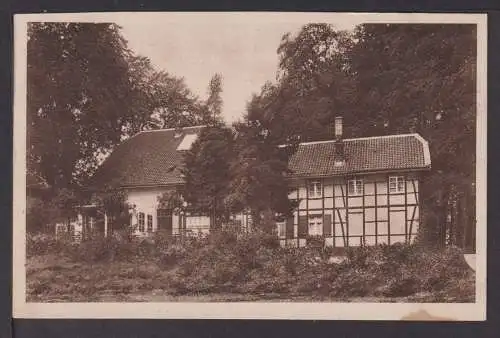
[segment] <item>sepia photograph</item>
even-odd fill
[[[154,317],[237,317],[359,319],[400,319],[413,311],[458,320],[485,320],[486,256],[486,15],[470,14],[229,13],[96,13],[19,15],[15,17],[14,202],[14,315],[34,317],[97,316]]]

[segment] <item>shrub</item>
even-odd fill
[[[30,256],[52,253],[69,258],[74,261],[88,263],[103,262],[133,262],[138,268],[125,271],[113,269],[119,264],[107,265],[101,264],[102,276],[93,275],[93,281],[87,283],[99,285],[100,279],[110,279],[109,274],[118,280],[125,278],[146,280],[150,282],[129,283],[128,291],[160,288],[176,294],[190,294],[219,292],[230,293],[276,293],[290,295],[349,297],[373,296],[378,297],[406,297],[429,292],[434,299],[474,299],[473,273],[464,260],[461,250],[454,248],[442,250],[427,250],[419,246],[401,244],[346,248],[344,260],[334,261],[330,259],[335,253],[334,249],[314,245],[300,248],[292,247],[280,247],[275,237],[259,232],[244,234],[226,230],[221,230],[204,237],[193,237],[177,238],[156,234],[150,238],[129,240],[125,237],[92,238],[77,244],[47,236],[27,237],[27,248]],[[31,283],[30,291],[33,295],[46,294],[47,282]],[[82,283],[81,274],[77,273],[64,279],[74,284]]]
[[[323,248],[325,245],[325,238],[322,236],[308,236],[306,239],[307,246],[313,247],[316,248]]]
[[[26,233],[26,251],[27,257],[38,256],[50,254],[60,254],[67,251],[67,250],[75,245],[68,236],[58,238],[54,235],[42,234],[34,234]]]

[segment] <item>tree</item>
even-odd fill
[[[50,190],[42,204],[62,206],[57,200],[63,189],[71,190],[74,198],[81,201],[90,197],[81,189],[86,184],[104,158],[124,139],[142,130],[196,125],[200,123],[202,102],[188,89],[182,78],[176,78],[163,71],[155,70],[148,58],[136,55],[129,50],[126,42],[121,35],[120,27],[115,24],[95,23],[30,23],[28,29],[27,62],[27,135],[27,170],[42,178],[49,184]],[[37,208],[32,219],[36,219],[41,208]]]
[[[282,115],[287,127],[304,141],[331,139],[334,130],[328,127],[333,125],[334,120],[337,115],[343,115],[347,125],[351,124],[351,110],[354,88],[352,78],[352,73],[347,56],[353,45],[352,34],[346,31],[337,31],[329,24],[309,24],[304,26],[295,37],[288,34],[284,36],[278,49],[280,62],[278,72],[277,94],[275,108],[280,115]]]
[[[123,125],[133,118],[132,112],[129,108],[133,90],[130,81],[128,58],[130,54],[125,41],[120,35],[118,26],[114,24],[74,23],[30,23],[28,31],[27,77],[28,85],[27,112],[28,132],[28,165],[43,177],[53,189],[68,188],[78,183],[92,172],[98,164],[98,156],[119,142]]]
[[[216,73],[211,79],[209,83],[208,90],[208,97],[204,104],[201,119],[202,117],[202,124],[209,125],[217,124],[222,122],[222,110],[223,102],[221,97],[222,89],[223,91],[222,77],[220,74]]]
[[[216,125],[205,128],[201,131],[199,137],[194,143],[191,149],[185,153],[183,174],[185,179],[185,184],[182,190],[182,197],[189,203],[189,207],[193,212],[210,213],[213,217],[213,224],[218,227],[224,221],[228,219],[229,211],[224,201],[228,193],[229,181],[229,164],[233,159],[233,152],[234,138],[232,130],[221,125]]]
[[[392,133],[419,132],[430,143],[433,170],[423,180],[423,209],[424,213],[423,228],[427,240],[435,243],[437,238],[444,239],[446,218],[456,213],[457,204],[461,204],[461,215],[469,219],[460,221],[473,226],[475,217],[474,192],[475,162],[475,146],[476,30],[474,25],[379,25],[371,24],[359,26],[355,34],[358,41],[351,53],[351,62],[357,90],[356,104],[353,108],[354,115],[358,117],[363,135],[378,135]]]
[[[126,199],[127,197],[125,191],[118,189],[113,185],[109,185],[97,192],[92,196],[91,201],[97,208],[98,212],[102,214],[106,213],[110,224],[114,230],[127,230],[130,225],[130,219],[131,213],[135,206],[129,204]]]
[[[78,203],[77,195],[70,189],[63,188],[49,196],[45,193],[35,196],[28,194],[27,199],[26,222],[26,229],[28,233],[45,232],[52,232],[55,230],[47,228],[47,224],[52,224],[56,222],[64,222],[76,216],[77,211],[76,207]]]
[[[137,117],[127,126],[126,131],[127,136],[131,136],[140,131],[163,128],[173,128],[193,126],[201,124],[202,118],[202,102],[191,91],[187,86],[183,78],[178,78],[171,75],[164,71],[158,71],[154,69],[150,63],[149,59],[142,57],[135,57],[132,63],[134,70],[133,72],[137,78],[133,80],[134,84],[136,97],[133,101],[133,107],[137,112],[133,115]]]
[[[262,230],[270,232],[277,216],[286,217],[290,215],[295,206],[295,202],[288,200],[288,184],[286,177],[288,170],[288,156],[293,152],[292,148],[297,146],[298,139],[290,137],[282,120],[273,108],[276,87],[266,85],[259,96],[255,95],[248,105],[245,120],[234,125],[237,133],[236,144],[236,158],[231,167],[231,191],[227,198],[227,204],[235,211],[250,209],[254,225]]]
[[[129,49],[120,32],[120,27],[114,24],[76,23],[30,23],[28,33],[28,108],[28,165],[45,179],[53,189],[82,184],[95,170],[102,158],[125,137],[145,129],[189,126],[199,124],[201,102],[186,86],[183,79],[174,77],[163,71],[158,71],[153,68],[148,58],[134,55]]]

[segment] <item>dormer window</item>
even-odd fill
[[[196,140],[197,138],[197,134],[186,134],[183,139],[177,148],[178,151],[189,150],[191,149],[192,145]]]

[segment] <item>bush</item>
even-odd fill
[[[420,292],[441,292],[445,287],[469,276],[472,272],[463,258],[463,254],[458,248],[449,248],[445,250],[431,250],[412,245],[395,244],[390,246],[386,245],[366,248],[355,248],[347,250],[347,259],[342,265],[345,273],[341,273],[333,289],[344,290],[349,290],[353,293],[378,296],[395,297],[404,297]]]
[[[322,236],[308,236],[306,239],[307,246],[313,247],[316,248],[323,248],[325,245],[325,238]]]
[[[34,234],[26,233],[26,253],[27,257],[38,256],[52,254],[60,254],[66,252],[75,245],[68,236],[59,238],[53,235],[43,234]]]
[[[290,295],[303,295],[323,297],[406,297],[423,293],[431,293],[435,299],[474,299],[473,272],[464,260],[461,250],[455,248],[428,250],[418,246],[400,244],[350,248],[345,251],[345,259],[333,261],[335,250],[318,245],[299,248],[289,247],[280,247],[275,237],[259,232],[245,234],[221,230],[204,237],[175,238],[156,233],[152,238],[130,240],[123,237],[93,238],[77,244],[49,236],[28,236],[27,241],[28,256],[55,254],[82,263],[131,262],[139,267],[153,264],[158,268],[148,267],[152,272],[162,274],[161,279],[138,269],[125,273],[131,278],[150,278],[151,282],[139,287],[145,289],[161,288],[177,294],[194,294],[219,292],[230,293],[276,293]],[[42,282],[31,286],[34,293],[43,293],[47,285]],[[104,265],[111,269],[114,265]]]

